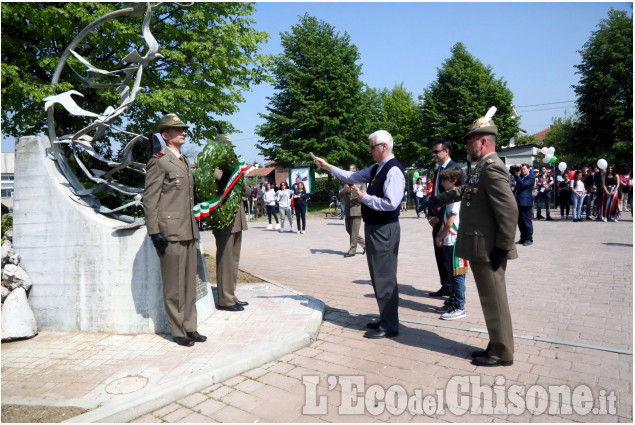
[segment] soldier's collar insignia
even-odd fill
[[[157,157],[161,157],[165,155],[164,154],[160,152],[159,152],[155,154]]]

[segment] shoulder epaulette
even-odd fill
[[[486,160],[486,163],[491,164],[495,162],[493,159],[490,158]]]

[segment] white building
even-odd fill
[[[1,153],[1,202],[12,210],[13,204],[14,180],[14,173],[15,153]]]

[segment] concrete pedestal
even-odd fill
[[[33,282],[29,300],[40,330],[103,332],[122,334],[153,333],[169,333],[162,297],[162,283],[158,256],[144,228],[117,231],[113,228],[123,225],[121,221],[108,218],[77,202],[78,198],[70,191],[68,183],[58,170],[55,162],[48,154],[51,149],[49,139],[44,136],[19,138],[16,147],[14,208],[14,248],[22,257],[21,265],[27,271]],[[199,244],[197,291],[198,322],[208,318],[214,311],[214,303],[201,248]]]

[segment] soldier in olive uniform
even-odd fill
[[[350,186],[345,188],[338,194],[338,198],[344,200],[345,214],[345,224],[346,230],[350,237],[350,247],[347,254],[343,255],[347,258],[354,256],[356,253],[358,244],[363,250],[361,255],[365,254],[365,242],[363,237],[359,235],[359,230],[361,226],[362,219],[361,208],[361,202],[358,198],[358,189],[365,190],[365,185],[359,188],[354,183]],[[354,165],[350,165],[349,170],[355,172],[358,168]]]
[[[156,126],[167,146],[165,150],[154,155],[147,163],[144,196],[144,214],[148,233],[159,255],[163,285],[163,293],[165,309],[172,335],[178,345],[191,347],[196,342],[204,342],[207,338],[197,332],[196,291],[197,251],[196,241],[199,237],[198,227],[193,213],[194,201],[193,189],[194,183],[188,159],[181,152],[181,148],[185,142],[186,126],[175,114],[168,114],[161,118]]]
[[[213,230],[215,238],[217,250],[216,257],[216,268],[219,309],[230,311],[243,311],[248,302],[239,301],[235,295],[235,291],[237,286],[238,270],[241,249],[242,237],[242,231],[248,229],[243,203],[244,202],[240,202],[239,210],[236,214],[232,223],[221,229]],[[224,142],[235,148],[228,135],[220,134],[216,138],[217,141]],[[215,169],[215,179],[219,182],[227,181],[227,179],[223,179],[223,172],[219,169]],[[242,197],[249,196],[252,190],[246,183],[243,187]]]
[[[482,118],[476,120],[464,138],[468,154],[468,160],[477,162],[474,172],[465,185],[430,198],[428,206],[440,206],[461,200],[461,224],[459,228],[455,249],[456,255],[469,261],[474,276],[490,339],[487,349],[472,353],[472,363],[479,366],[507,366],[513,364],[514,347],[512,326],[506,290],[505,273],[508,259],[516,259],[517,254],[514,242],[517,222],[517,205],[510,189],[510,178],[506,167],[495,152],[497,128],[491,120]]]

